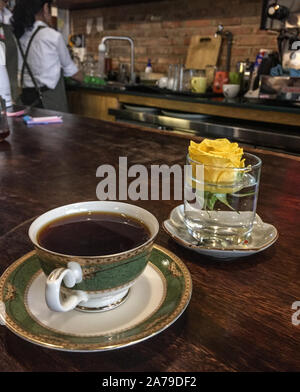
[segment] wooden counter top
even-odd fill
[[[181,95],[138,92],[114,89],[85,87],[70,87],[68,93],[73,113],[86,115],[93,118],[108,120],[112,120],[112,117],[107,116],[107,108],[116,108],[118,103],[146,106],[169,110],[204,114],[244,120],[264,122],[274,124],[282,124],[292,126],[300,126],[300,108],[296,106],[292,106],[276,104],[266,101],[254,100],[248,101],[242,98],[232,99],[227,99],[223,97],[205,98],[194,97]]]
[[[263,160],[261,183],[257,211],[263,220],[276,226],[279,232],[279,240],[266,250],[253,256],[232,261],[216,261],[187,250],[178,245],[161,229],[156,242],[179,256],[191,272],[193,283],[193,293],[189,305],[181,317],[171,326],[159,334],[143,342],[122,349],[98,353],[66,353],[43,348],[22,340],[4,327],[0,325],[0,371],[54,371],[85,372],[126,371],[130,372],[155,371],[300,371],[300,326],[292,325],[292,304],[300,299],[299,266],[300,205],[299,200],[300,158],[258,150],[254,152]],[[100,164],[109,164],[117,167],[119,156],[128,157],[128,165],[143,164],[149,167],[153,164],[184,164],[189,139],[123,125],[109,123],[63,113],[64,124],[36,126],[28,129],[21,119],[10,120],[11,134],[5,142],[0,143],[0,196],[1,200],[0,217],[0,275],[14,261],[32,249],[27,234],[28,227],[35,217],[54,207],[79,201],[96,200],[96,187],[100,180],[96,176],[96,170]],[[131,202],[147,209],[155,215],[161,224],[180,201],[143,201]],[[48,115],[54,113],[36,110],[34,115]]]

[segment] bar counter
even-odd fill
[[[68,97],[73,113],[78,114],[82,114],[94,118],[107,120],[113,120],[113,117],[107,115],[107,108],[116,108],[121,104],[129,104],[152,107],[169,110],[204,114],[215,116],[252,121],[262,121],[272,124],[279,124],[299,127],[300,121],[300,113],[299,102],[277,101],[264,99],[239,97],[235,98],[224,98],[223,95],[216,96],[213,93],[201,94],[174,92],[153,86],[136,85],[122,88],[116,87],[81,84],[68,81],[67,85],[68,93]]]
[[[146,371],[181,372],[220,371],[300,371],[300,327],[292,323],[293,310],[291,305],[300,299],[299,265],[300,205],[299,201],[300,181],[300,157],[266,151],[248,149],[261,158],[263,163],[257,212],[264,221],[273,224],[279,232],[279,240],[265,251],[248,257],[232,260],[215,260],[185,249],[171,239],[161,227],[156,243],[172,252],[184,262],[191,274],[193,289],[190,303],[179,319],[162,332],[140,343],[114,350],[102,352],[76,353],[51,350],[28,342],[15,335],[4,326],[0,326],[0,372],[57,371],[73,372],[80,371],[110,372],[115,371],[141,372]],[[0,146],[0,200],[0,275],[16,260],[33,249],[27,234],[31,222],[39,215],[53,208],[74,202],[96,200],[96,187],[100,180],[96,176],[96,169],[103,164],[109,164],[117,168],[119,157],[128,157],[128,166],[142,164],[148,167],[153,164],[184,165],[189,140],[188,136],[170,135],[160,131],[90,119],[70,114],[62,114],[64,123],[55,125],[39,125],[29,128],[23,123],[22,118],[9,119],[11,134]],[[140,201],[132,202],[152,212],[161,224],[181,201]],[[34,109],[31,115],[51,115],[55,112]]]

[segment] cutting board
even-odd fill
[[[186,60],[185,67],[189,69],[204,69],[208,66],[216,66],[218,59],[222,41],[220,34],[216,37],[212,35],[212,36],[193,35],[191,38]]]

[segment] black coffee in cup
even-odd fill
[[[102,256],[115,254],[127,251],[133,249],[146,242],[150,237],[150,232],[143,222],[123,214],[100,212],[82,212],[68,215],[51,221],[39,230],[37,236],[37,240],[40,246],[50,251],[66,255],[83,256]]]

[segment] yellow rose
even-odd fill
[[[191,160],[202,163],[204,166],[204,190],[216,193],[231,193],[237,190],[240,186],[236,183],[240,177],[238,174],[239,170],[233,170],[239,168],[244,168],[243,149],[239,147],[237,143],[232,143],[227,139],[223,138],[213,140],[205,139],[199,144],[192,141],[190,142],[189,151],[189,156]],[[193,175],[195,172],[193,169]]]

